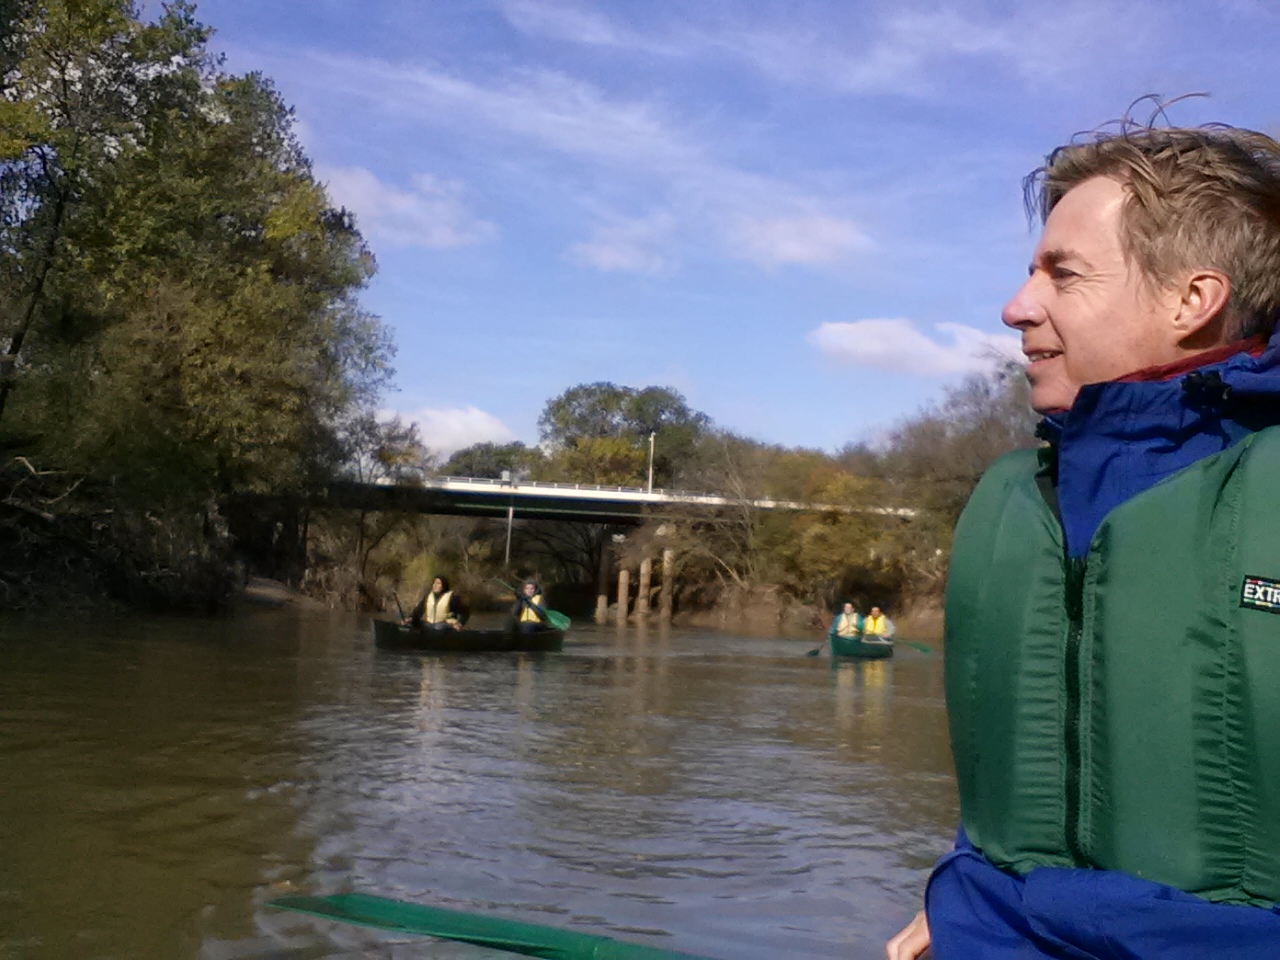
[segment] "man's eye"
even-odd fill
[[[1067,280],[1079,276],[1075,271],[1062,267],[1055,267],[1050,270],[1051,277],[1055,280]]]

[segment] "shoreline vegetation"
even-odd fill
[[[445,572],[479,611],[504,603],[493,577],[539,576],[554,607],[590,617],[600,581],[673,550],[677,622],[793,629],[823,627],[837,601],[893,610],[900,625],[918,615],[922,638],[935,627],[954,521],[981,471],[1006,450],[1035,444],[1022,376],[1001,362],[945,390],[940,401],[899,424],[883,442],[827,452],[766,444],[721,428],[672,389],[584,382],[545,402],[536,446],[477,444],[443,459],[424,447],[414,425],[377,415],[396,353],[388,329],[359,302],[377,266],[351,211],[333,206],[296,137],[292,112],[264,75],[228,73],[192,3],[168,3],[150,20],[129,0],[0,0],[0,610],[103,607],[208,613],[224,609],[261,577],[281,582],[328,607],[374,611],[408,607],[432,576]],[[771,513],[744,507],[671,516],[637,527],[519,521],[505,565],[505,523],[449,517],[311,509],[308,505],[334,479],[412,484],[434,474],[643,486],[652,442],[655,486],[720,493],[743,502],[766,497],[856,507],[910,507],[913,520],[867,512]]]

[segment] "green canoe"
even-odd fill
[[[832,657],[848,657],[866,659],[881,659],[893,657],[894,645],[892,638],[866,637],[854,637],[848,638],[830,634],[829,638]]]

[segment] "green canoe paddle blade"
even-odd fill
[[[548,960],[710,960],[702,957],[622,942],[610,938],[517,921],[480,916],[461,911],[422,905],[367,894],[351,893],[326,896],[290,896],[268,901],[267,906],[299,912],[341,922],[462,942]]]

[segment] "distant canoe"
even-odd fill
[[[894,650],[893,640],[889,638],[867,637],[849,637],[829,636],[832,657],[849,657],[865,659],[880,659],[892,657]]]
[[[404,625],[394,621],[373,620],[375,645],[382,649],[470,653],[475,652],[540,652],[561,650],[565,631],[546,629],[527,633],[496,629],[434,630]]]

